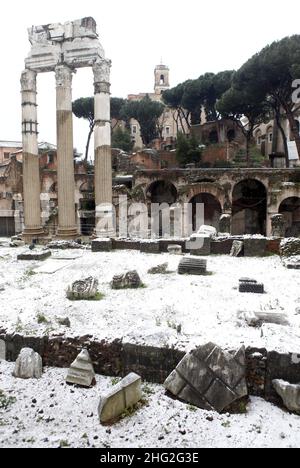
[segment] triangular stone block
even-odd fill
[[[66,381],[68,384],[72,384],[88,388],[96,384],[95,378],[95,374],[92,362],[88,352],[85,348],[78,356],[75,360],[71,365],[67,376]]]

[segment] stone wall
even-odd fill
[[[158,241],[150,241],[123,239],[111,239],[111,248],[114,250],[136,250],[145,253],[168,253],[168,246],[173,245],[181,245],[183,253],[189,253],[190,251],[186,246],[187,239],[161,239]],[[280,245],[281,239],[271,239],[263,238],[259,239],[259,242],[263,244],[263,249],[258,250],[256,249],[254,244],[258,242],[256,238],[246,240],[253,252],[259,256],[279,255],[280,251]],[[211,242],[211,255],[229,255],[231,251],[232,245],[235,240],[239,240],[243,241],[243,236],[233,236],[226,238],[219,238]],[[103,251],[103,241],[97,239],[92,241],[92,252],[98,252]],[[253,249],[252,249],[251,244],[254,245]]]
[[[160,348],[124,343],[120,340],[109,342],[104,340],[99,341],[90,336],[67,338],[61,336],[53,337],[28,337],[17,334],[13,335],[6,334],[4,330],[0,330],[0,339],[6,343],[6,360],[14,362],[17,358],[22,348],[27,347],[31,348],[42,356],[44,366],[51,367],[68,368],[83,348],[87,348],[92,358],[96,373],[108,376],[124,377],[131,372],[137,373],[146,381],[162,384],[184,356],[184,352],[179,350],[167,348]],[[250,395],[261,397],[280,406],[281,402],[272,385],[272,379],[282,379],[294,383],[300,383],[300,356],[289,354],[281,354],[274,351],[269,352],[265,349],[250,348],[246,349],[247,365],[247,382]]]

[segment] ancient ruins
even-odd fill
[[[94,77],[95,105],[95,193],[96,205],[104,208],[104,212],[111,212],[112,194],[110,103],[110,73],[111,61],[105,58],[104,51],[98,39],[96,24],[93,18],[85,18],[80,20],[66,23],[32,27],[29,31],[29,38],[31,45],[31,50],[25,61],[25,70],[21,76],[22,98],[23,175],[25,222],[25,228],[23,234],[25,240],[30,242],[36,238],[44,236],[44,230],[41,224],[40,187],[38,145],[37,92],[37,73],[55,72],[56,84],[57,132],[57,149],[58,165],[57,169],[58,189],[58,221],[57,237],[64,239],[76,238],[78,234],[75,217],[74,182],[72,107],[72,77],[77,68],[88,67],[92,68]]]

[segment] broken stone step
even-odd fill
[[[206,273],[207,271],[207,260],[200,259],[196,257],[189,258],[187,257],[181,260],[178,267],[178,274],[202,275]]]
[[[20,254],[17,256],[17,260],[22,261],[43,261],[49,258],[52,254],[50,250],[44,250],[42,251],[32,251],[24,252]]]
[[[243,282],[245,283],[240,283],[239,288],[239,292],[242,293],[265,294],[264,286],[263,284],[257,283],[247,283]]]

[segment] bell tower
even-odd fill
[[[163,91],[164,91],[170,88],[169,75],[169,68],[166,66],[162,64],[155,66],[155,72],[154,70],[155,78],[155,85],[154,90],[155,88],[155,94],[161,95]]]

